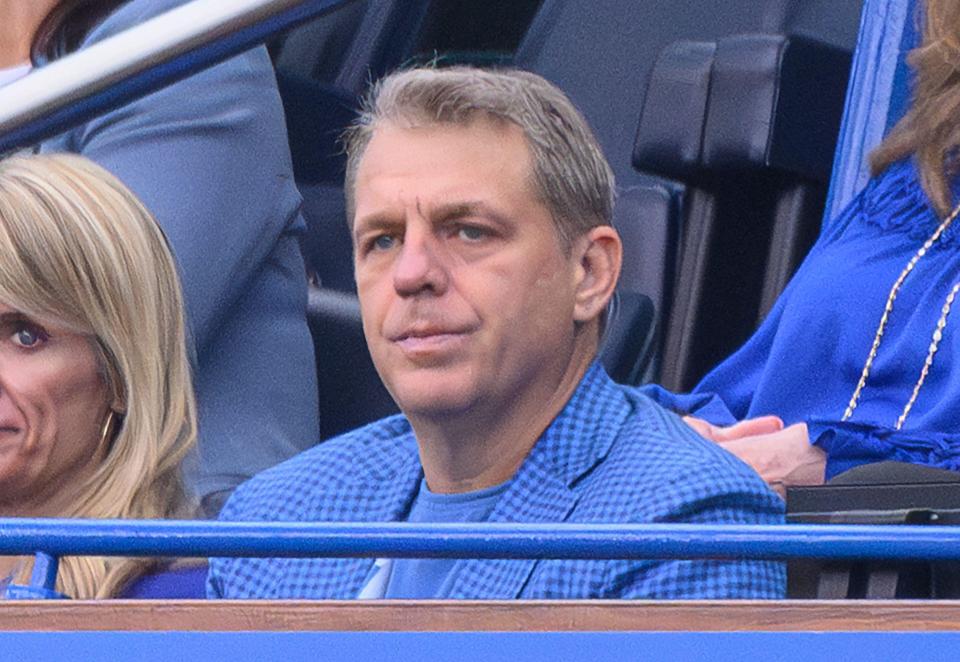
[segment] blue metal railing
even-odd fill
[[[30,586],[7,589],[11,598],[59,597],[54,591],[58,557],[70,555],[189,557],[358,557],[554,559],[672,559],[725,558],[787,560],[795,558],[960,561],[960,526],[860,525],[551,524],[484,523],[480,524],[210,522],[205,521],[30,519],[0,518],[0,555],[37,555]]]
[[[21,555],[41,551],[55,557],[67,555],[273,557],[378,557],[588,559],[728,558],[767,559],[815,558],[832,559],[960,560],[960,526],[856,525],[737,525],[651,524],[513,524],[311,523],[243,523],[235,522],[30,519],[0,519],[0,555]]]
[[[0,555],[37,555],[30,586],[8,587],[7,597],[26,598],[61,597],[54,591],[58,558],[69,555],[189,557],[356,557],[555,559],[668,559],[727,558],[787,560],[795,558],[960,561],[960,526],[850,525],[553,524],[484,523],[480,524],[214,522],[200,521],[45,519],[0,518]]]
[[[0,154],[33,145],[45,139],[257,45],[276,34],[354,0],[194,0],[37,70],[21,80],[0,89]]]

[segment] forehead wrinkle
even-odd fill
[[[433,212],[438,221],[443,221],[471,216],[483,217],[502,226],[510,222],[510,216],[488,202],[481,200],[465,200],[456,202],[442,203],[437,205]]]

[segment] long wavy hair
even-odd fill
[[[948,214],[953,205],[950,182],[960,169],[958,161],[960,142],[960,2],[956,0],[927,0],[919,16],[923,35],[921,45],[909,54],[908,61],[914,72],[914,96],[910,109],[869,157],[874,176],[896,161],[911,156],[916,160],[921,186],[937,212],[942,216]]]
[[[62,57],[77,50],[89,32],[111,13],[129,0],[60,0],[42,21],[34,35],[31,47],[31,58],[35,63],[40,59],[53,60]]]
[[[111,400],[124,405],[103,462],[78,490],[80,496],[59,516],[94,518],[186,518],[193,513],[182,484],[180,465],[197,435],[196,410],[187,351],[182,295],[174,261],[160,228],[136,197],[116,178],[84,157],[63,154],[18,156],[0,162],[0,301],[32,318],[65,327],[90,339]],[[80,557],[62,558],[57,590],[79,599],[111,597],[156,563],[148,559]],[[29,568],[24,569],[19,581],[26,578]]]

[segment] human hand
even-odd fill
[[[774,432],[744,437],[728,441],[718,441],[719,445],[752,467],[780,496],[785,497],[787,487],[797,485],[816,485],[823,484],[826,464],[826,453],[810,443],[806,424],[799,423]]]
[[[749,419],[745,419],[731,426],[714,426],[705,420],[692,416],[684,416],[682,420],[703,437],[714,442],[727,442],[747,437],[777,432],[784,428],[784,422],[777,416],[769,415]]]

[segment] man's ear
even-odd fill
[[[574,320],[578,322],[586,322],[600,316],[614,292],[619,277],[622,261],[622,244],[618,233],[612,226],[604,225],[595,227],[576,240],[574,248],[575,255],[579,262],[577,273],[578,278],[574,311]]]

